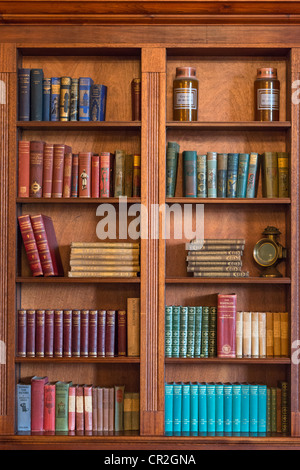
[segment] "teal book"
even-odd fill
[[[250,153],[249,165],[247,178],[247,182],[246,197],[248,198],[252,198],[256,197],[257,191],[258,182],[259,174],[259,154],[254,152]]]
[[[197,435],[198,433],[199,422],[198,418],[199,414],[199,384],[197,383],[191,383],[190,386],[190,431],[192,435]]]
[[[189,435],[190,431],[190,396],[191,392],[190,385],[189,383],[183,383],[182,388],[182,435]]]
[[[29,384],[18,383],[16,392],[17,402],[17,432],[31,432],[31,385]]]
[[[209,308],[208,306],[204,306],[203,308],[202,306],[202,325],[201,346],[201,357],[203,358],[208,357],[209,334]]]
[[[205,153],[204,155],[200,154],[202,155],[197,155],[197,197],[207,198],[207,157]]]
[[[216,198],[217,196],[217,153],[215,152],[207,152],[207,196],[210,198]]]
[[[249,384],[242,384],[241,395],[241,432],[244,433],[249,433],[250,427],[249,428],[250,422],[249,423],[250,418],[250,388]]]
[[[271,432],[271,389],[269,388],[267,388],[267,432]]]
[[[174,383],[173,390],[173,433],[176,435],[181,434],[182,422],[182,383]]]
[[[227,177],[227,197],[230,198],[234,198],[236,197],[237,187],[238,165],[239,159],[239,154],[237,153],[229,153],[228,156]]]
[[[167,146],[166,155],[166,197],[173,197],[175,196],[177,177],[178,167],[178,163],[180,147],[177,142],[168,142]]]
[[[199,383],[198,390],[198,409],[199,429],[199,433],[203,434],[207,434],[207,385],[204,383]]]
[[[247,185],[247,181],[249,165],[250,154],[244,153],[240,153],[239,156],[238,170],[237,183],[237,191],[236,196],[239,198],[244,198],[246,197]]]
[[[168,435],[172,435],[173,433],[173,392],[174,384],[172,383],[165,383],[165,434]]]
[[[68,432],[68,418],[69,410],[68,406],[69,402],[69,386],[72,385],[72,382],[65,382],[59,381],[55,383],[55,431],[64,432]]]
[[[202,322],[202,306],[196,306],[195,311],[195,350],[194,357],[196,358],[200,358],[201,354],[201,342]]]
[[[209,433],[213,433],[213,435],[216,431],[216,388],[215,384],[211,383],[207,383],[207,432]]]
[[[258,385],[256,384],[252,384],[250,385],[249,396],[249,427],[250,433],[257,433],[258,431]]]
[[[184,197],[197,197],[197,151],[183,151],[182,155],[183,161],[183,193]]]
[[[183,358],[187,357],[187,338],[188,318],[188,308],[189,307],[181,306],[180,311],[180,328],[179,349],[179,357]]]
[[[235,433],[240,433],[241,431],[241,384],[235,383],[233,384],[232,385],[232,432]]]
[[[191,358],[195,357],[195,313],[196,307],[190,306],[188,308],[187,330],[187,357],[191,357]]]
[[[209,317],[208,338],[208,357],[216,357],[217,355],[217,307],[210,307],[209,310]]]
[[[267,431],[267,386],[265,385],[258,385],[258,433],[266,433]]]
[[[228,154],[224,153],[218,153],[217,156],[217,197],[224,198],[226,198],[227,190],[227,166]]]
[[[179,357],[179,353],[180,333],[180,306],[173,306],[172,309],[172,357],[180,358]]]
[[[172,357],[172,310],[172,306],[165,306],[165,357]]]
[[[215,386],[215,428],[217,433],[223,433],[224,431],[224,384],[218,382]]]
[[[228,383],[225,383],[224,386],[224,432],[229,434],[232,433],[232,429],[233,403],[233,399],[232,384]]]

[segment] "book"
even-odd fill
[[[237,184],[238,168],[239,154],[237,153],[228,153],[228,157],[227,176],[227,196],[228,198],[232,198],[236,197]]]
[[[124,191],[124,195],[128,197],[132,197],[132,193],[133,175],[133,154],[126,154],[125,157],[125,176]]]
[[[216,357],[217,339],[217,308],[213,306],[209,307],[209,315],[208,334],[208,357]]]
[[[36,312],[36,317],[35,338],[35,356],[38,357],[44,357],[45,355],[45,310],[41,309],[37,309]]]
[[[280,312],[280,336],[281,340],[280,345],[280,356],[283,357],[288,357],[289,353],[289,327],[288,312]]]
[[[201,352],[200,357],[208,357],[209,339],[209,306],[203,306],[202,309],[202,321],[201,342]]]
[[[107,88],[104,84],[92,84],[91,89],[91,102],[90,121],[105,121],[106,110]]]
[[[53,157],[53,168],[52,191],[52,197],[57,198],[62,198],[63,194],[64,174],[64,166],[65,154],[72,152],[71,147],[64,144],[54,144]]]
[[[127,298],[127,355],[130,357],[138,357],[140,354],[140,298]]]
[[[175,435],[179,435],[181,434],[182,424],[182,383],[178,382],[179,383],[175,382],[173,386],[173,434]]]
[[[273,320],[273,313],[271,312],[266,312],[266,353],[267,357],[273,357],[274,355],[274,339]]]
[[[91,88],[93,84],[93,80],[89,77],[80,77],[79,80],[79,121],[90,121],[90,117],[91,97]]]
[[[248,358],[252,357],[251,356],[251,337],[252,335],[251,330],[252,324],[251,317],[252,313],[250,312],[245,312],[244,310],[243,315],[243,357]]]
[[[56,400],[55,384],[49,382],[44,384],[44,431],[50,432],[54,432],[55,430],[55,398]]]
[[[78,121],[78,111],[79,91],[79,79],[77,78],[71,78],[70,97],[70,111],[69,120],[72,121]]]
[[[247,185],[247,181],[249,168],[250,154],[246,153],[241,153],[239,154],[238,165],[237,182],[236,197],[240,198],[244,198],[246,197]]]
[[[78,191],[79,177],[78,172],[79,174],[79,155],[77,154],[72,154],[72,161],[71,180],[71,197],[78,197]]]
[[[54,309],[46,309],[45,312],[45,357],[53,357],[54,355]]]
[[[67,77],[63,76],[60,81],[60,111],[59,118],[60,116],[60,121],[69,121],[70,113],[70,97],[71,81],[71,77]]]
[[[47,376],[42,377],[34,376],[31,379],[31,432],[40,432],[44,431],[44,385],[49,381]]]
[[[24,245],[29,266],[32,273],[34,277],[43,275],[43,271],[35,238],[31,222],[30,215],[23,215],[18,217],[19,226]]]
[[[191,392],[189,383],[183,383],[182,386],[182,423],[181,427],[182,435],[189,435],[190,431],[190,396]]]
[[[77,309],[73,309],[75,310],[72,310],[72,356],[75,357],[79,357],[81,353],[80,344],[81,346],[81,310]]]
[[[91,160],[92,156],[91,152],[79,152],[78,169],[78,197],[91,197]]]
[[[179,357],[179,353],[180,335],[180,306],[173,306],[172,309],[172,357]]]
[[[228,154],[224,153],[218,153],[217,156],[217,197],[225,198],[226,197],[227,187],[227,166]]]
[[[127,355],[127,314],[126,310],[118,310],[117,313],[117,355],[122,357]]]
[[[243,313],[245,313],[241,311],[237,311],[236,314],[236,357],[238,358],[242,358],[243,356]]]
[[[103,432],[103,387],[96,387],[97,393],[97,432]]]
[[[63,356],[66,357],[71,357],[72,355],[72,310],[68,309],[63,311]]]
[[[17,426],[17,432],[31,432],[31,384],[22,383],[18,383],[16,387],[16,404]]]
[[[228,435],[232,434],[233,424],[233,385],[230,383],[224,383],[223,394],[224,392],[224,432],[229,434]]]
[[[44,151],[44,147],[45,143],[41,141],[30,141],[30,197],[38,198],[42,197],[43,179],[43,167]]]
[[[278,169],[277,152],[265,152],[262,156],[262,191],[263,197],[270,198],[278,197]]]
[[[210,433],[214,434],[216,430],[216,385],[213,383],[207,383],[206,389],[207,391],[207,430],[208,434]]]
[[[69,388],[72,382],[57,381],[55,384],[55,431],[64,432],[68,432],[69,416]]]
[[[281,353],[281,319],[280,312],[273,312],[273,337],[274,353],[274,357],[280,357]]]
[[[18,71],[18,121],[30,121],[30,68],[19,68]]]
[[[199,430],[200,436],[202,433],[206,435],[207,431],[207,385],[204,383],[199,383],[198,390],[198,396],[199,400],[198,401],[198,416]]]
[[[115,152],[114,174],[114,197],[124,196],[125,194],[125,157],[126,155],[124,151],[122,150],[117,149]]]
[[[42,120],[45,121],[50,121],[50,108],[51,88],[51,79],[49,78],[44,78],[43,81],[43,109]]]
[[[72,152],[66,152],[64,156],[64,160],[63,179],[63,191],[62,196],[63,198],[67,198],[71,197],[71,190],[72,180],[71,182],[72,176],[72,162],[73,156]]]
[[[141,119],[141,79],[139,78],[134,78],[131,82],[131,105],[132,117],[132,121],[140,121]]]
[[[69,384],[68,404],[68,427],[69,431],[75,431],[76,429],[76,416],[75,418],[76,412],[76,386],[72,384],[70,386]]]
[[[240,433],[241,431],[241,408],[242,394],[242,390],[241,392],[242,387],[240,383],[233,383],[232,386],[232,432],[235,433]]]
[[[247,180],[246,197],[249,198],[253,198],[257,196],[258,183],[260,164],[259,154],[254,152],[251,152],[250,154],[248,171]]]
[[[123,385],[115,385],[114,387],[115,405],[115,409],[114,430],[118,432],[119,431],[123,431],[124,427],[123,415],[124,411],[124,396],[125,386]]]
[[[85,431],[92,431],[93,423],[93,414],[92,393],[92,385],[88,384],[90,385],[85,384],[83,387],[84,405],[84,427]]]
[[[191,435],[198,435],[199,421],[199,386],[197,382],[192,382],[194,383],[190,383],[190,431]]]
[[[100,357],[105,357],[105,342],[106,322],[106,310],[98,310],[97,329],[97,356]]]
[[[220,383],[216,383],[215,386],[215,432],[218,433],[223,433],[224,431],[224,384]]]
[[[80,356],[83,357],[88,357],[89,345],[89,338],[88,333],[89,335],[89,310],[85,309],[82,309],[80,313]]]
[[[60,78],[58,77],[51,77],[51,87],[50,108],[50,121],[59,121],[60,111]]]
[[[198,154],[197,157],[197,163],[196,167],[197,173],[197,197],[207,197],[207,158],[206,154]]]
[[[116,321],[116,311],[114,310],[107,310],[106,313],[105,337],[105,356],[108,357],[114,357],[115,355],[115,343]]]
[[[76,385],[75,394],[75,425],[76,431],[83,431],[84,429],[84,402],[83,385],[79,384]]]
[[[236,353],[236,332],[235,328],[236,324],[236,306],[237,298],[236,294],[218,294],[217,317],[217,353],[218,357],[235,357]]]
[[[184,306],[180,306],[180,325],[179,346],[179,357],[187,357],[187,333],[188,313],[188,307]]]
[[[266,312],[258,312],[259,318],[259,357],[264,358],[267,356],[266,350],[267,342],[266,322]]]
[[[26,356],[29,357],[35,357],[35,347],[36,325],[36,311],[33,309],[29,309],[26,313]]]
[[[112,193],[113,187],[113,182],[114,160],[114,155],[109,152],[101,152],[100,157],[100,167],[99,171],[100,185],[100,197],[108,197],[112,196],[113,192]]]
[[[30,141],[20,140],[18,143],[18,197],[30,197]]]
[[[215,152],[207,152],[207,197],[216,198],[217,196],[217,153]]]
[[[17,315],[17,356],[20,357],[26,357],[26,331],[27,325],[26,327],[27,319],[27,314],[26,310],[22,309],[19,309]]]
[[[195,331],[196,311],[196,307],[190,306],[188,306],[187,330],[187,347],[186,356],[189,357],[195,357]]]
[[[43,179],[42,196],[46,198],[51,198],[52,196],[53,171],[54,157],[54,145],[49,143],[45,143],[44,149],[43,166]]]
[[[30,121],[42,121],[43,117],[43,69],[34,68],[30,70]]]
[[[63,357],[63,310],[61,309],[55,309],[54,312],[54,357]]]
[[[168,435],[172,435],[173,433],[173,398],[174,390],[173,392],[174,385],[171,383],[165,383],[165,399],[164,418],[165,434]],[[125,406],[125,401],[124,403],[124,408]],[[125,420],[125,416],[124,414],[124,418]]]
[[[197,197],[197,151],[182,151],[183,169],[183,193],[184,197]]]
[[[137,154],[134,154],[133,159],[133,188],[132,192],[133,192],[132,196],[135,197],[140,197],[141,195],[141,156]]]
[[[175,195],[176,186],[177,178],[178,164],[180,145],[176,142],[170,141],[167,143],[166,156],[166,197],[174,197]]]
[[[100,197],[100,159],[99,155],[98,155],[93,154],[91,158],[91,197],[96,198]]]
[[[258,312],[251,312],[251,357],[254,358],[258,358],[259,356],[259,317]]]
[[[287,152],[278,152],[277,154],[278,172],[278,197],[282,198],[290,196],[289,195],[289,156]]]

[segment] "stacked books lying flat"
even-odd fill
[[[17,356],[22,357],[124,357],[139,356],[139,298],[127,298],[127,310],[81,310],[77,309],[69,310],[52,309],[18,310],[18,325]]]
[[[70,266],[69,277],[137,277],[140,272],[140,257],[139,259],[140,248],[139,243],[129,242],[96,242],[92,243],[78,242],[71,242]]]
[[[62,432],[73,434],[77,432],[104,433],[126,431],[139,431],[139,393],[126,392],[124,385],[115,385],[111,387],[99,386],[88,384],[74,384],[70,382],[50,382],[47,376],[43,377],[34,376],[29,381],[25,380],[17,384],[17,431],[22,432],[49,433]]]
[[[194,239],[185,245],[187,253],[186,259],[187,263],[187,272],[192,272],[194,277],[249,277],[249,271],[242,271],[242,260],[245,244],[245,239],[206,239],[202,240],[198,239]]]
[[[197,382],[189,383],[165,383],[165,435],[257,435],[269,433],[288,433],[289,427],[288,382],[282,381],[276,386],[268,387],[264,384],[240,383],[224,383],[220,382],[214,383]]]

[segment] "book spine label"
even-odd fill
[[[89,324],[88,345],[88,355],[91,357],[97,357],[97,336],[98,324],[97,326],[98,318],[98,311],[96,310],[90,310],[89,313]]]
[[[23,216],[19,216],[18,219],[20,229],[25,249],[29,265],[33,276],[42,276],[43,274],[42,266],[40,260],[36,242],[29,214]]]
[[[116,319],[116,311],[112,310],[107,310],[106,315],[106,321],[105,342],[105,353],[106,357],[114,357],[115,353],[115,341]]]
[[[174,197],[175,195],[177,176],[178,167],[179,147],[174,145],[172,147],[169,142],[167,146],[166,157],[166,197]]]
[[[79,197],[91,197],[91,158],[92,156],[90,152],[86,152],[88,153],[79,153],[79,172],[78,176],[79,180],[78,182],[79,188],[78,193]]]
[[[63,192],[64,167],[65,151],[65,145],[61,144],[54,144],[53,168],[53,178],[52,193],[52,197],[58,198],[62,198]]]
[[[184,197],[197,197],[197,151],[183,151],[182,155],[183,161],[183,193]]]
[[[30,141],[19,141],[18,146],[18,197],[29,197],[30,195]]]
[[[43,175],[43,169],[44,147],[44,142],[32,141],[30,144],[30,197],[38,198],[42,197]]]
[[[219,154],[217,154],[217,197],[225,198],[226,197],[227,185],[227,163],[228,155],[223,153]]]
[[[125,194],[125,152],[122,150],[116,150],[115,153],[115,158],[114,179],[114,197],[124,196]]]
[[[217,321],[217,329],[218,333],[217,342],[217,353],[218,357],[229,357],[233,358],[236,354],[236,346],[235,348],[236,340],[236,304],[237,296],[234,294],[218,294]]]
[[[91,197],[96,198],[100,197],[100,159],[99,155],[93,155],[91,159]]]
[[[46,143],[44,149],[43,172],[43,192],[42,190],[43,197],[47,198],[51,198],[52,194],[52,190],[53,170],[54,148],[53,144]]]
[[[246,197],[247,183],[247,181],[249,165],[250,154],[241,154],[243,153],[239,154],[238,172],[237,179],[237,188],[236,197],[241,198],[242,198]]]
[[[80,323],[81,317],[81,311],[77,309],[73,310],[72,311],[72,356],[75,357],[80,357],[80,341],[81,321]]]
[[[106,107],[107,86],[103,85],[93,84],[91,87],[91,120],[94,121],[105,121]]]
[[[70,111],[70,98],[71,78],[69,77],[61,77],[60,98],[60,121],[69,121]]]
[[[63,356],[66,357],[71,357],[72,355],[72,310],[64,310],[63,313]]]
[[[89,310],[81,310],[80,321],[80,356],[83,357],[88,357],[88,342],[89,322]]]
[[[63,181],[63,192],[62,197],[67,198],[71,197],[71,188],[72,180],[71,182],[72,174],[72,154],[71,152],[67,152],[64,156],[64,160]]]
[[[19,121],[30,121],[30,69],[26,68],[18,69],[18,117]]]
[[[126,352],[127,334],[127,314],[125,310],[118,310],[117,315],[117,352],[118,356],[126,356]]]
[[[17,326],[18,324],[17,331],[17,356],[20,357],[26,357],[26,324],[27,314],[26,310],[22,309],[20,309],[19,311],[18,309],[18,314],[17,319],[18,317]]]
[[[77,154],[73,154],[72,157],[72,162],[71,181],[71,197],[78,197],[78,183],[79,163],[79,155]]]
[[[56,77],[52,77],[51,80],[51,91],[50,112],[50,120],[53,121],[59,121],[60,109],[60,78]]]
[[[90,78],[80,77],[79,80],[79,121],[90,121],[90,113],[91,93],[91,87],[94,81]]]
[[[249,166],[247,178],[247,182],[246,197],[249,198],[254,198],[256,194],[257,186],[257,176],[259,168],[259,155],[256,153],[251,153],[250,156],[249,162]]]
[[[43,69],[31,69],[30,74],[30,121],[42,121],[43,117]]]
[[[54,310],[54,357],[63,357],[63,310]]]
[[[47,78],[44,78],[43,81],[43,121],[50,121],[50,106],[51,88],[51,79]]]
[[[228,159],[227,180],[227,197],[231,198],[236,197],[237,183],[238,168],[238,164],[239,154],[235,153],[229,153],[228,155]]]
[[[54,310],[50,309],[46,309],[45,312],[45,357],[53,357],[54,355]]]
[[[106,311],[104,310],[99,310],[98,313],[98,319],[97,326],[98,324],[97,341],[97,356],[100,357],[105,357],[105,341],[106,321]]]
[[[49,383],[44,385],[44,431],[53,432],[55,431],[55,384],[51,384]]]
[[[135,154],[133,158],[133,197],[140,197],[141,193],[141,156]]]
[[[36,310],[36,326],[35,349],[35,353],[36,357],[44,357],[45,355],[45,310],[44,310],[38,309],[40,310]]]
[[[28,311],[27,309],[26,331],[26,356],[29,357],[35,357],[35,347],[36,325],[36,311],[34,310],[29,309]]]
[[[197,197],[207,197],[207,158],[206,154],[202,155],[197,155]]]
[[[78,119],[78,109],[79,89],[79,79],[77,78],[73,78],[71,79],[70,98],[70,121],[77,121]]]

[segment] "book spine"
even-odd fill
[[[79,167],[78,180],[79,178],[78,185],[79,187],[78,192],[78,196],[81,197],[91,197],[91,160],[92,156],[91,152],[88,152],[84,153],[79,153]]]
[[[206,154],[199,154],[201,155],[197,155],[197,162],[196,166],[197,174],[197,197],[207,197],[207,158]]]
[[[71,431],[75,431],[76,429],[76,420],[75,416],[76,412],[76,386],[72,385],[69,386],[68,405],[68,430]]]
[[[99,155],[92,155],[91,160],[91,197],[94,198],[99,198],[100,194],[100,159]]]
[[[35,357],[35,347],[36,325],[36,311],[31,309],[27,309],[26,330],[26,356],[29,357]]]
[[[60,109],[60,78],[56,77],[52,77],[51,80],[51,92],[50,113],[50,121],[59,121]]]
[[[140,394],[137,392],[133,392],[132,395],[132,418],[131,422],[132,430],[135,431],[139,431],[140,427]]]
[[[35,356],[38,357],[44,357],[45,355],[45,310],[39,309],[37,310],[36,311],[36,324],[35,345]]]
[[[267,336],[266,329],[266,313],[264,312],[259,312],[259,357],[264,358],[267,356],[266,347],[266,334]]]
[[[50,121],[50,109],[51,83],[51,79],[47,78],[44,78],[43,81],[43,121]]]
[[[183,358],[187,357],[187,335],[188,315],[188,307],[182,306],[180,308],[180,330],[179,351],[179,357]]]
[[[242,358],[243,356],[243,313],[245,312],[238,311],[240,312],[236,312],[236,357],[238,358]]]
[[[263,154],[262,165],[262,183],[263,197],[270,198],[274,198],[278,197],[278,167],[277,156],[276,152],[266,152]]]
[[[251,312],[243,312],[243,357],[246,358],[250,358],[251,356],[251,335],[252,337],[251,330],[252,323],[251,320]]]
[[[249,427],[250,433],[257,433],[258,431],[258,385],[254,384],[251,384],[250,387],[249,408],[249,418],[250,416]]]
[[[57,382],[55,385],[55,431],[64,432],[68,432],[69,414],[69,407],[68,409],[69,401],[69,383],[61,382]]]
[[[18,117],[19,121],[30,121],[30,68],[22,68],[18,70]]]
[[[106,386],[103,390],[103,431],[106,432],[108,431],[109,423],[109,390]]]
[[[84,398],[84,427],[85,431],[92,431],[92,424],[93,424],[92,420],[93,416],[92,399],[92,386],[85,385],[83,388]]]
[[[133,161],[133,197],[140,197],[141,195],[141,156],[139,155],[134,154]]]
[[[58,198],[62,198],[63,192],[64,169],[65,149],[65,145],[61,144],[54,144],[53,167],[53,176],[52,193],[52,197]]]
[[[207,386],[207,429],[208,433],[212,433],[214,434],[216,430],[216,386],[217,385],[208,383]]]
[[[117,313],[117,355],[120,356],[126,356],[126,352],[127,336],[127,314],[126,310],[118,310]]]
[[[191,396],[190,384],[186,383],[185,382],[182,386],[182,435],[189,435],[190,431],[190,394]]]
[[[17,324],[17,356],[20,357],[26,357],[26,324],[27,314],[26,310],[22,309],[21,308],[18,312],[17,319],[18,319]]]
[[[111,182],[113,162],[112,161],[112,155],[108,152],[102,152],[100,155],[100,167],[99,171],[100,175],[100,197],[109,197],[112,195],[111,190],[111,186],[112,186]]]
[[[273,312],[266,312],[266,351],[267,357],[273,357],[274,355],[274,344],[273,325]]]
[[[39,254],[44,275],[47,277],[56,275],[54,268],[50,251],[50,247],[48,242],[48,238],[47,234],[42,215],[37,215],[35,216],[31,216],[31,221],[37,247]]]
[[[31,141],[30,144],[30,197],[38,198],[42,197],[43,175],[43,169],[44,147],[44,142],[36,141]]]
[[[67,198],[71,197],[71,188],[72,180],[71,182],[72,176],[72,161],[73,155],[72,157],[72,152],[66,152],[64,156],[64,160],[63,181],[63,192],[62,197]]]
[[[125,157],[125,187],[124,192],[125,196],[130,197],[132,197],[132,193],[133,175],[133,155],[131,154],[126,154]]]
[[[132,121],[140,121],[141,119],[141,79],[137,78],[134,78],[131,83],[131,99],[132,117]]]
[[[217,308],[215,307],[210,307],[209,310],[209,316],[208,337],[208,357],[216,357],[217,347]]]
[[[229,434],[232,433],[233,425],[233,385],[229,383],[225,383],[224,386],[224,432]]]
[[[251,154],[250,152],[249,165],[247,178],[247,182],[246,197],[249,198],[253,198],[256,196],[257,188],[257,181],[259,169],[259,155],[256,153],[252,152]]]
[[[183,193],[184,197],[197,197],[197,151],[183,151],[182,155],[183,163]]]
[[[240,198],[244,198],[246,197],[247,185],[247,181],[249,166],[250,154],[242,153],[240,153],[239,156],[238,166],[237,185],[236,197]]]
[[[281,389],[281,433],[285,433],[289,432],[290,423],[289,416],[289,391],[288,382],[284,381],[281,381],[279,385]]]
[[[165,357],[172,357],[172,306],[165,306]]]
[[[281,312],[280,315],[280,336],[281,340],[280,349],[280,353],[281,357],[288,357],[289,353],[289,329],[288,312]]]
[[[54,310],[50,309],[46,309],[45,312],[45,357],[53,357],[54,355]]]
[[[71,357],[72,355],[72,310],[64,310],[63,313],[63,356],[66,357]]]
[[[199,419],[198,420],[199,412],[199,388],[198,383],[191,383],[190,386],[190,431],[194,436],[198,435]]]
[[[90,310],[89,313],[89,323],[88,344],[88,356],[91,357],[97,357],[97,341],[98,319],[98,311],[96,310]]]
[[[250,427],[250,385],[248,384],[242,384],[241,389],[241,432],[245,433],[249,433]]]
[[[202,324],[201,345],[201,357],[203,358],[208,357],[209,337],[209,307],[207,306],[203,306],[202,309]]]
[[[18,144],[18,197],[29,197],[30,193],[30,141],[19,141]]]
[[[81,310],[80,319],[80,356],[83,357],[88,357],[88,342],[89,322],[89,310],[83,309],[85,310]]]
[[[280,313],[278,312],[273,312],[273,330],[274,350],[274,357],[280,357],[281,353],[281,336]]]
[[[73,78],[71,79],[70,98],[70,121],[78,121],[78,109],[79,89],[79,79],[77,78]]]
[[[101,387],[97,387],[97,428],[97,432],[103,432],[103,388]]]
[[[116,320],[116,311],[114,310],[107,310],[106,315],[106,321],[105,342],[105,356],[108,357],[114,357],[115,353],[115,342]]]
[[[84,404],[83,391],[83,387],[82,385],[78,385],[76,386],[75,397],[75,415],[76,431],[83,431],[84,429]]]
[[[206,271],[204,272],[194,272],[194,277],[214,277],[218,278],[223,277],[233,277],[231,278],[237,277],[235,278],[249,277],[249,273],[248,271],[242,272],[214,272]]]
[[[70,98],[71,78],[69,77],[61,77],[60,98],[60,121],[69,121],[70,113]]]
[[[130,357],[138,357],[140,354],[140,298],[128,298],[127,301],[127,355]]]
[[[125,194],[125,152],[122,150],[116,150],[115,153],[115,158],[114,179],[114,197],[124,196]]]
[[[212,198],[216,198],[217,196],[217,153],[215,152],[207,152],[207,196]]]
[[[92,389],[92,430],[93,432],[97,432],[98,426],[98,421],[97,423],[98,417],[98,396],[97,387],[93,386]]]
[[[182,384],[180,383],[174,383],[173,388],[173,431],[176,436],[177,434],[181,433],[182,425]]]
[[[17,432],[30,432],[31,430],[31,384],[24,384],[18,383],[16,391],[17,413]]]
[[[44,430],[44,386],[48,381],[48,377],[37,377],[33,376],[31,380],[31,431],[36,432],[40,432]]]
[[[30,74],[30,121],[42,121],[43,117],[43,69],[31,69]]]
[[[75,357],[80,357],[80,340],[81,334],[80,336],[81,330],[81,311],[77,309],[73,310],[72,311],[72,356]]]
[[[43,275],[42,265],[41,264],[34,234],[32,227],[31,221],[29,215],[18,216],[18,220],[21,233],[26,253],[30,269],[34,277]]]
[[[228,160],[227,181],[227,197],[232,198],[236,197],[237,183],[238,168],[238,164],[239,154],[237,153],[229,153],[228,156]]]
[[[53,266],[54,274],[56,276],[63,276],[64,274],[60,253],[53,224],[52,219],[44,215],[40,215],[36,216],[31,216],[31,220],[35,220],[43,222],[45,228],[45,232],[47,239],[48,247],[49,245],[50,254]],[[38,229],[43,226],[39,225]]]
[[[219,383],[215,384],[215,429],[216,433],[223,433],[224,431],[224,386],[222,383]]]
[[[201,356],[201,344],[202,324],[202,306],[196,306],[195,311],[195,350],[194,355],[195,353],[195,358],[200,358]]]
[[[51,198],[52,194],[52,190],[53,170],[54,148],[53,144],[46,143],[44,147],[43,173],[43,188],[42,193],[43,197],[47,198]]]
[[[115,430],[115,410],[116,406],[115,399],[115,388],[113,387],[109,387],[109,396],[108,415],[108,431],[111,432]]]
[[[172,309],[172,357],[176,357],[179,358],[180,350],[180,306],[173,306]]]
[[[259,317],[258,312],[251,312],[251,357],[256,358],[260,357],[259,356]]]
[[[207,430],[207,389],[206,384],[199,383],[198,388],[198,405],[199,419],[198,417],[199,424],[199,428],[198,428],[200,435],[205,434],[206,436]]]
[[[91,121],[105,121],[106,107],[107,88],[105,85],[93,84],[91,87]]]
[[[179,149],[179,145],[175,142],[168,142],[166,153],[166,197],[174,197],[176,188],[177,177],[178,165]]]
[[[49,432],[54,432],[55,430],[55,384],[46,383],[44,387],[44,431]]]
[[[98,318],[97,323],[98,327],[97,336],[97,356],[100,357],[105,357],[105,341],[106,321],[106,310],[99,310],[98,313]]]
[[[54,357],[63,357],[63,310],[55,309],[54,312]]]
[[[235,330],[236,322],[236,306],[237,296],[234,294],[218,294],[217,319],[217,329],[218,333],[217,338],[217,353],[218,357],[229,357],[234,358],[236,354],[236,328]]]
[[[132,393],[128,392],[124,392],[124,431],[131,431],[132,429]]]
[[[232,431],[235,433],[240,433],[241,431],[241,384],[232,384]]]
[[[80,77],[79,80],[79,121],[90,121],[90,114],[91,94],[91,89],[93,82],[92,78],[86,77]]]
[[[78,197],[78,186],[79,160],[79,156],[78,154],[74,154],[73,153],[72,158],[71,185],[71,197]]]
[[[282,198],[290,196],[289,195],[289,160],[288,153],[280,152],[278,154],[277,152],[278,162],[278,197]]]
[[[267,431],[267,418],[266,420],[267,414],[267,386],[265,385],[258,385],[258,432],[261,433],[266,433]]]
[[[227,185],[227,166],[228,154],[224,153],[218,153],[217,156],[217,197],[225,198],[226,197]]]
[[[125,387],[123,385],[119,385],[114,387],[115,397],[115,411],[114,430],[117,431],[123,431],[124,425],[123,421],[124,405],[124,391]]]
[[[195,323],[196,307],[189,306],[188,309],[187,330],[187,351],[186,353],[187,357],[195,357]]]

